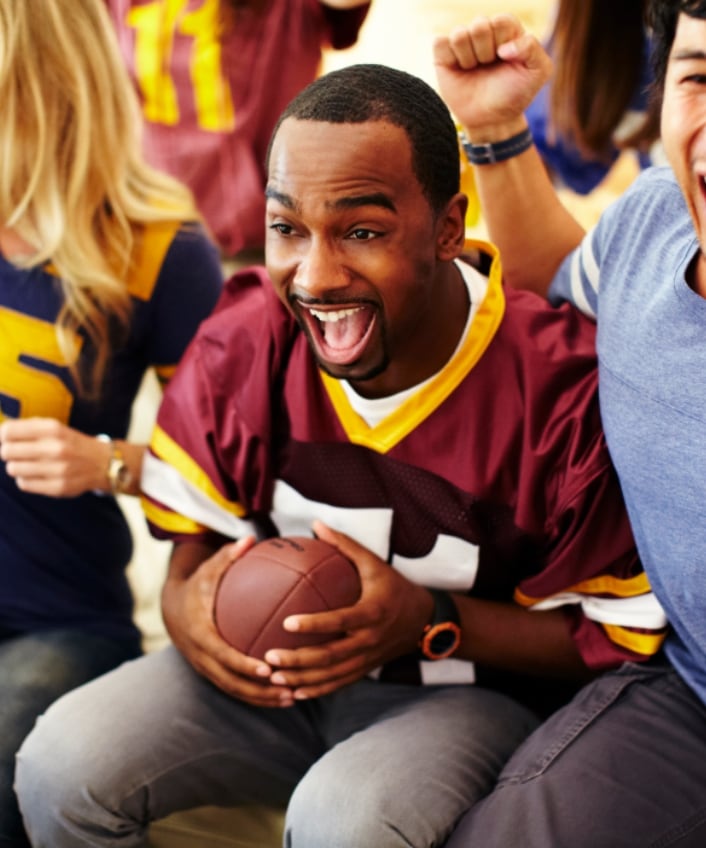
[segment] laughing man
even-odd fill
[[[465,196],[459,192],[458,138],[448,110],[429,85],[404,73],[379,66],[355,66],[323,76],[289,104],[274,133],[268,157],[266,269],[247,269],[232,279],[219,309],[205,323],[170,386],[159,414],[143,481],[147,514],[155,533],[175,543],[162,603],[173,644],[61,700],[41,721],[20,753],[18,790],[33,845],[55,848],[142,844],[150,821],[190,805],[287,804],[285,843],[293,848],[383,848],[440,845],[464,810],[489,791],[504,762],[540,719],[598,671],[654,654],[665,622],[644,578],[599,423],[593,324],[573,310],[553,310],[534,294],[503,291],[498,257],[490,245],[464,244]],[[285,629],[332,634],[329,643],[299,650],[271,650],[261,662],[226,645],[213,624],[212,605],[219,577],[258,537],[312,532],[352,558],[361,575],[362,598],[348,609],[286,618]]]

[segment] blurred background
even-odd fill
[[[373,0],[372,6],[355,45],[347,50],[326,53],[322,70],[326,71],[359,62],[373,62],[385,64],[415,74],[436,88],[431,47],[435,35],[445,34],[476,16],[509,13],[516,15],[526,27],[542,40],[551,28],[555,0]],[[588,196],[579,196],[568,190],[560,191],[562,199],[581,223],[586,227],[591,226],[602,210],[639,173],[634,154],[628,152],[622,155],[602,184]],[[478,235],[484,235],[481,222]]]

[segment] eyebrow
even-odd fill
[[[292,197],[288,195],[278,191],[274,188],[267,186],[265,190],[265,198],[275,200],[287,208],[293,211],[298,211],[299,207]]]
[[[394,212],[398,210],[389,196],[382,192],[373,193],[339,198],[327,204],[331,209],[339,210],[353,209],[368,206],[378,206]],[[272,187],[267,187],[265,191],[265,198],[274,200],[293,211],[299,211],[299,205],[290,195],[283,193]]]
[[[703,49],[691,48],[681,48],[683,49],[676,50],[672,57],[672,61],[701,60],[706,59],[706,53]]]
[[[377,192],[370,194],[353,196],[340,198],[329,205],[336,209],[350,209],[368,206],[379,206],[394,212],[396,208],[390,197],[382,192]]]

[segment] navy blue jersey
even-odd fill
[[[89,435],[105,432],[116,438],[126,437],[132,404],[146,370],[154,366],[161,379],[168,379],[199,324],[211,312],[222,286],[217,253],[199,227],[167,223],[146,226],[138,242],[133,273],[128,282],[133,308],[131,324],[109,362],[99,398],[89,399],[79,396],[66,357],[58,344],[55,325],[63,300],[62,285],[49,266],[20,270],[0,256],[0,418],[52,417]],[[129,530],[115,499],[90,493],[74,498],[53,498],[21,492],[0,463],[0,584],[0,630],[22,632],[60,626],[74,626],[111,636],[121,636],[134,630],[131,597],[124,570],[133,552]],[[79,364],[92,356],[91,342],[85,333],[77,333],[69,357],[75,356]]]

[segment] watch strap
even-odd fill
[[[434,609],[431,621],[429,623],[432,625],[448,621],[450,621],[456,624],[460,624],[460,619],[456,605],[449,593],[443,590],[435,589],[431,589],[427,587],[434,601]]]
[[[460,133],[461,144],[467,159],[473,165],[482,165],[498,163],[509,159],[520,154],[529,148],[534,141],[530,130],[527,128],[519,133],[503,141],[482,143],[476,144],[469,141],[464,133]]]

